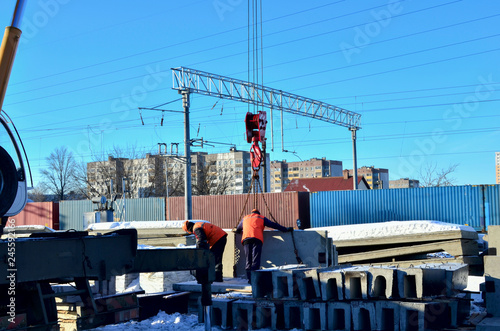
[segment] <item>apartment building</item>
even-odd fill
[[[326,158],[319,159],[317,158],[313,158],[309,160],[294,162],[287,162],[286,160],[280,161],[271,161],[271,181],[270,192],[283,192],[289,184],[291,180],[302,178],[311,178],[334,177],[342,176],[342,162],[340,161],[326,160]]]
[[[390,180],[389,183],[389,188],[418,188],[419,186],[419,181],[414,179],[404,178],[400,178],[402,179],[394,180]]]
[[[359,167],[357,172],[358,176],[364,176],[369,185],[371,189],[389,189],[389,169],[377,168],[373,166],[364,166],[360,168]],[[349,168],[349,175],[353,177],[353,170]]]

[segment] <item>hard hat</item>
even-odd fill
[[[185,232],[189,232],[187,228],[189,221],[188,222],[187,220],[183,223],[182,228]]]
[[[260,214],[259,210],[257,209],[253,209],[251,212],[251,213]]]

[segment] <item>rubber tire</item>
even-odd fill
[[[18,188],[17,172],[16,167],[12,159],[5,149],[0,146],[0,217],[4,216],[11,207],[15,200]]]

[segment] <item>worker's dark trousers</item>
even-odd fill
[[[261,241],[255,238],[250,238],[243,241],[243,245],[246,257],[246,265],[245,267],[247,275],[247,279],[250,280],[251,270],[257,270],[260,268],[262,248],[263,244]]]
[[[213,254],[215,259],[215,281],[218,282],[222,282],[223,280],[223,266],[222,264],[223,254],[227,240],[226,236],[224,236],[215,243],[210,250]]]

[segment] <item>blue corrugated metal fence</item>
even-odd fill
[[[490,225],[500,225],[500,185],[481,185],[477,186],[458,186],[405,189],[342,191],[317,192],[310,194],[311,227],[316,227],[380,222],[400,220],[433,220],[462,225],[469,225],[477,229],[482,229]]]

